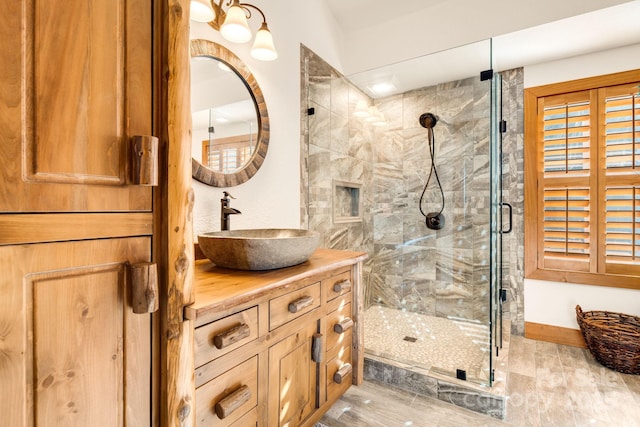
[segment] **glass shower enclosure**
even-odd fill
[[[491,40],[487,40],[347,77],[341,75],[308,49],[302,47],[301,80],[301,158],[302,168],[301,205],[303,226],[322,232],[322,247],[365,251],[370,255],[365,268],[365,354],[370,366],[393,365],[427,375],[440,375],[490,387],[493,379],[493,358],[500,350],[502,332],[501,297],[502,251],[501,240],[509,210],[501,198],[500,76],[491,71]],[[427,227],[425,213],[439,212],[443,205],[444,227],[435,230]],[[437,117],[432,139],[417,119],[427,112]],[[376,86],[385,79],[396,89],[386,94],[375,93]],[[433,177],[426,184],[433,164],[441,187]]]

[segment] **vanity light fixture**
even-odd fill
[[[247,21],[252,15],[251,8],[260,13],[263,21],[255,36],[254,42],[251,51],[251,56],[259,60],[268,61],[275,60],[278,55],[270,32],[267,25],[265,16],[261,9],[249,3],[240,3],[240,0],[191,0],[191,20],[208,23],[211,27],[220,32],[225,39],[236,43],[246,43],[252,38],[252,32]],[[228,9],[224,11],[223,6],[224,2]],[[207,11],[203,11],[206,7]]]
[[[190,16],[192,20],[200,22],[209,22],[215,18],[215,14],[212,8],[209,0],[191,0],[190,5]]]

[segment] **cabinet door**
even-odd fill
[[[19,0],[4,2],[0,22],[3,31],[0,40],[0,191],[0,212],[66,212],[151,211],[151,189],[127,184],[130,136],[152,134],[151,82],[152,74],[152,37],[151,0],[66,0],[62,2],[47,0]]]
[[[299,425],[313,412],[317,405],[316,398],[318,379],[317,364],[311,360],[313,335],[317,330],[317,322],[308,322],[305,327],[269,348],[269,405],[268,410],[269,426],[288,427],[294,427]]]
[[[44,0],[4,1],[0,25],[0,246],[0,307],[0,424],[14,426],[142,426],[151,424],[151,342],[150,315],[133,315],[124,282],[125,263],[151,260],[152,189],[127,184],[130,136],[152,134],[152,0],[70,0],[63,2]]]
[[[150,425],[151,338],[149,314],[134,314],[129,303],[129,290],[125,284],[125,263],[149,261],[151,242],[149,237],[5,246],[0,247],[0,295],[0,418],[5,426],[96,426],[113,427]]]

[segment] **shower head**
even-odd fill
[[[422,127],[429,129],[433,128],[436,124],[438,120],[437,116],[431,113],[423,113],[419,118],[419,122]]]

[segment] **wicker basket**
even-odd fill
[[[587,346],[595,358],[603,365],[619,372],[640,375],[640,318],[626,314],[601,311],[593,311],[583,312],[579,304],[576,308],[577,321]]]

